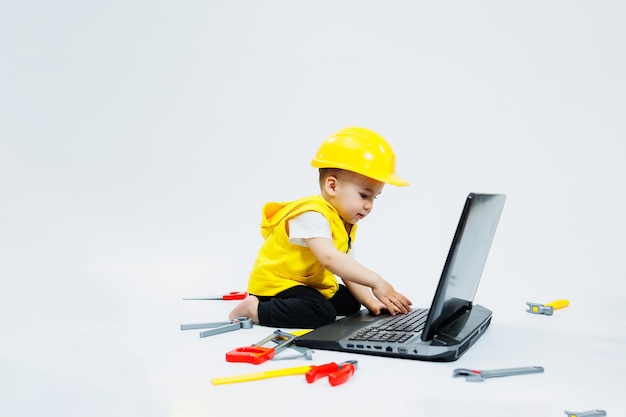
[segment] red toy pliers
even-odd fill
[[[338,364],[334,362],[317,366],[311,366],[310,370],[306,374],[306,381],[309,383],[314,383],[317,379],[328,376],[329,382],[331,386],[339,385],[347,381],[354,373],[356,369],[358,361],[354,360],[348,360],[350,361],[345,361]]]

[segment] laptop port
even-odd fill
[[[357,344],[356,347],[362,349],[364,348],[364,345],[362,344]]]
[[[382,346],[374,346],[375,349],[380,350],[382,349]]]
[[[408,352],[408,348],[404,347],[399,347],[398,350],[399,353],[406,353]]]
[[[388,347],[384,350],[386,350],[386,352],[392,352],[393,350],[393,348],[392,347]]]

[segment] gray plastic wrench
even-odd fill
[[[235,320],[226,322],[204,323],[186,324],[181,324],[181,330],[204,329],[211,329],[200,332],[200,338],[202,338],[239,329],[249,329],[253,327],[252,319],[245,317],[239,317]]]
[[[574,412],[565,410],[565,415],[566,413],[568,417],[597,417],[606,416],[607,414],[605,410],[593,410],[581,412]]]
[[[474,370],[462,368],[456,369],[453,372],[453,377],[465,377],[466,381],[475,382],[481,382],[488,378],[501,377],[544,372],[544,367],[534,366],[532,367],[510,368],[506,369],[486,370]]]

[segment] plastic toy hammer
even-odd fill
[[[556,300],[546,304],[543,304],[527,302],[526,303],[529,307],[527,312],[534,314],[552,315],[554,310],[564,308],[569,305],[569,301],[565,299]]]

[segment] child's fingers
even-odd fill
[[[401,313],[405,314],[406,313],[410,310],[411,306],[411,302],[405,297],[401,295],[399,295],[395,304],[398,309],[398,312]]]

